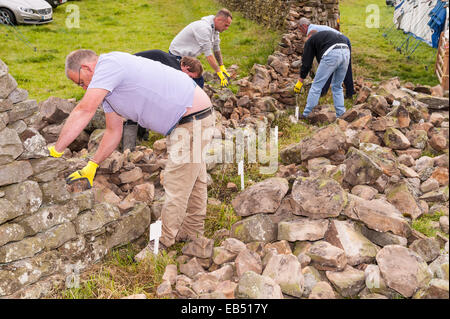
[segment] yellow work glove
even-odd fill
[[[228,85],[228,81],[226,77],[223,73],[224,72],[220,71],[218,72],[217,73],[217,74],[219,77],[221,81],[221,86],[223,87],[227,87]]]
[[[300,91],[303,85],[303,83],[299,80],[294,87],[294,92],[296,93],[300,93]]]
[[[231,76],[230,75],[227,71],[224,65],[220,65],[220,69],[223,73],[228,79],[229,80]]]
[[[73,173],[66,178],[67,185],[68,184],[70,184],[78,180],[80,180],[84,179],[88,181],[88,188],[91,188],[93,185],[93,180],[97,170],[98,164],[92,161],[89,161],[87,165],[82,169]]]
[[[58,158],[62,156],[63,154],[63,152],[59,153],[61,152],[56,151],[55,147],[53,146],[49,147],[48,149],[51,157]]]

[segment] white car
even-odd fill
[[[45,0],[0,0],[0,23],[7,24],[41,24],[48,23],[53,21],[52,16],[53,13],[51,5]]]

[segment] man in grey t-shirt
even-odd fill
[[[67,179],[68,184],[80,180],[88,180],[88,186],[92,187],[98,165],[110,155],[118,146],[122,136],[123,118],[130,119],[147,128],[166,136],[167,150],[169,155],[164,171],[164,185],[166,200],[161,213],[162,225],[162,235],[160,239],[160,248],[164,249],[174,244],[175,240],[190,239],[203,234],[206,214],[207,190],[207,177],[205,160],[202,155],[211,140],[214,126],[211,101],[208,96],[187,74],[156,61],[122,52],[112,52],[98,56],[92,50],[76,50],[66,57],[66,76],[75,83],[82,87],[86,92],[82,99],[71,112],[62,129],[56,144],[49,148],[51,157],[61,157],[65,148],[80,134],[95,114],[97,107],[101,104],[105,113],[106,129],[96,153],[84,168],[71,174]],[[138,259],[154,249],[151,242]],[[183,158],[177,158],[178,150],[182,150]]]
[[[226,9],[220,9],[216,15],[206,16],[197,21],[192,22],[176,35],[169,47],[169,53],[178,57],[186,56],[195,57],[204,54],[208,62],[212,68],[220,78],[222,87],[228,86],[229,74],[224,66],[220,49],[220,40],[219,33],[228,29],[232,21],[232,14]]]

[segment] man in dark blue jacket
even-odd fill
[[[300,77],[294,89],[295,92],[299,92],[304,80],[310,71],[315,57],[319,63],[314,79],[307,98],[307,103],[301,118],[307,118],[309,114],[318,103],[323,87],[330,76],[334,73],[331,84],[332,89],[334,106],[336,111],[336,116],[339,117],[346,111],[344,104],[344,98],[342,84],[347,71],[350,58],[349,48],[344,37],[340,34],[330,31],[320,31],[322,32],[311,31],[311,37],[306,41],[302,57],[302,66],[300,72]]]

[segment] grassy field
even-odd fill
[[[382,35],[387,32],[391,26],[394,8],[390,6],[386,6],[385,0],[373,0],[369,2],[360,0],[341,0],[339,5],[341,16],[341,31],[348,36],[352,44],[353,71],[356,76],[362,76],[367,79],[371,79],[375,81],[379,81],[383,79],[399,76],[401,81],[410,81],[417,84],[437,85],[438,81],[434,73],[434,66],[436,58],[436,50],[426,44],[421,42],[414,54],[409,59],[403,54],[397,51],[394,45],[390,43],[388,39],[400,40],[406,38],[402,31],[395,30],[386,37]],[[380,15],[380,28],[368,28],[366,25],[366,19],[368,14],[373,12],[366,13],[366,9],[369,4],[378,6]]]
[[[64,75],[64,63],[66,55],[72,51],[81,48],[89,48],[100,54],[112,51],[121,51],[131,53],[152,49],[167,50],[174,36],[187,24],[204,16],[214,14],[222,7],[217,1],[207,0],[181,0],[175,1],[153,0],[82,0],[84,1],[68,2],[56,8],[54,12],[54,21],[50,24],[34,26],[17,26],[17,31],[36,48],[36,53],[31,47],[17,38],[13,28],[0,25],[0,58],[9,66],[10,72],[16,79],[20,87],[29,91],[30,97],[39,101],[44,100],[51,96],[80,99],[83,95],[83,90],[73,85]],[[265,29],[261,33],[261,26],[245,19],[236,11],[232,24],[228,30],[221,34],[221,48],[225,65],[238,64],[242,75],[247,74],[254,63],[266,63],[267,57],[272,51],[280,36],[279,32]],[[73,22],[70,18],[71,12],[66,12],[68,5],[78,5],[80,16],[80,28],[67,28],[66,21]],[[202,55],[201,59],[207,72],[212,70]]]

